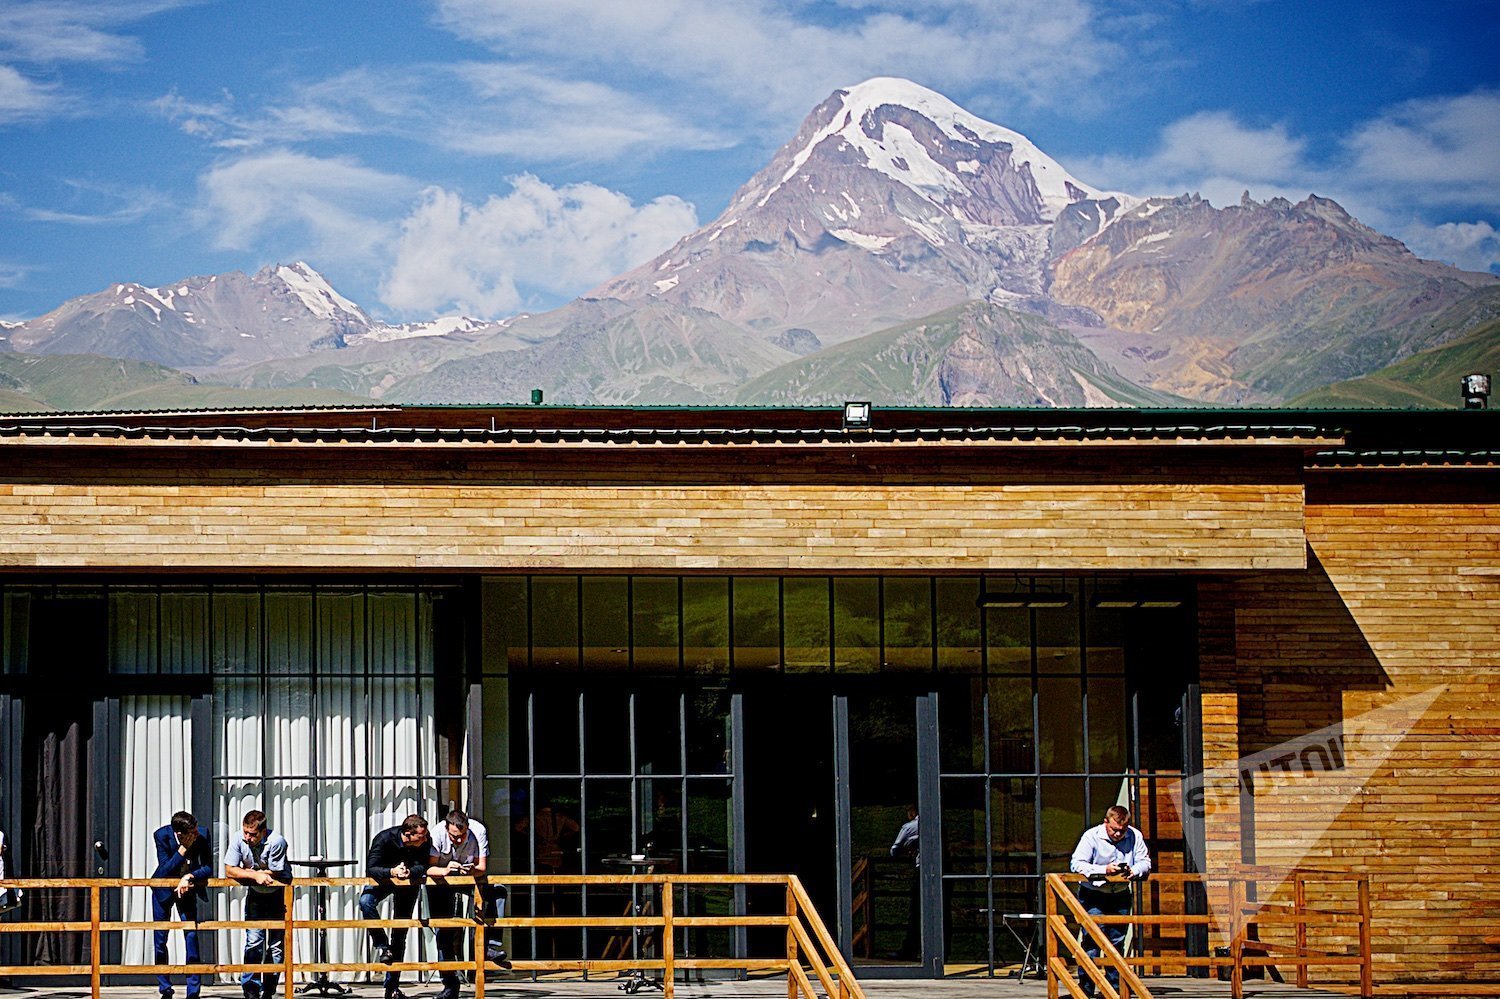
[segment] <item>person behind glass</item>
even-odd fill
[[[225,877],[249,882],[246,898],[245,917],[247,921],[284,920],[286,916],[284,886],[292,881],[287,859],[288,845],[283,836],[268,828],[264,811],[252,809],[243,816],[240,836],[229,843],[224,857]],[[284,952],[284,929],[250,928],[246,934],[244,958],[246,964],[281,964]],[[240,980],[245,999],[270,999],[276,992],[279,976],[275,971],[259,975],[249,971],[242,973]]]
[[[151,895],[153,920],[170,923],[172,911],[183,923],[197,924],[197,902],[207,901],[206,882],[212,876],[213,858],[207,830],[199,827],[193,815],[186,811],[177,811],[169,823],[153,833],[158,863],[151,876],[155,879],[177,879],[176,885],[169,888],[153,888]],[[200,958],[197,928],[183,930],[187,964],[197,964]],[[153,931],[156,965],[168,964],[168,929]],[[191,999],[200,995],[200,975],[190,972],[186,977],[186,995]],[[158,984],[161,997],[170,997],[173,993],[170,976],[158,975]]]
[[[894,959],[909,961],[918,959],[921,951],[920,917],[921,913],[920,895],[919,820],[917,806],[909,804],[905,809],[906,821],[899,829],[890,849],[890,857],[911,859],[913,865],[908,892],[908,916],[905,934],[900,949],[890,956]]]
[[[1079,900],[1091,915],[1120,916],[1129,914],[1132,909],[1131,881],[1145,877],[1151,871],[1151,860],[1141,832],[1129,824],[1130,810],[1120,805],[1114,805],[1107,809],[1104,822],[1085,831],[1071,857],[1070,869],[1088,878],[1079,887]],[[1126,924],[1106,924],[1103,929],[1107,938],[1117,951],[1123,946],[1127,930]],[[1083,969],[1079,969],[1079,983],[1084,995],[1094,995],[1094,983]],[[1101,949],[1090,934],[1085,936],[1085,954],[1096,959]],[[1111,966],[1104,972],[1112,988],[1118,989],[1118,972]]]
[[[382,831],[373,838],[367,855],[366,876],[382,883],[364,888],[358,903],[361,919],[379,919],[378,906],[386,897],[393,897],[392,919],[407,919],[411,917],[419,892],[419,884],[426,871],[429,854],[427,821],[421,815],[411,814],[400,825]],[[369,928],[368,933],[378,962],[388,964],[400,961],[404,955],[408,930],[404,927],[395,929],[389,937],[382,926]],[[407,999],[399,989],[400,971],[392,970],[385,974],[384,991],[386,999]],[[404,884],[391,884],[392,879],[408,882]]]
[[[429,880],[427,890],[429,914],[432,919],[450,918],[455,914],[458,894],[470,892],[468,886],[433,883],[432,878],[441,879],[451,876],[474,876],[483,902],[477,918],[486,922],[503,915],[504,889],[484,882],[489,852],[487,830],[481,822],[471,819],[461,810],[453,809],[432,833],[427,874]],[[453,926],[435,930],[439,961],[459,961],[458,945],[461,931]],[[459,993],[459,974],[454,971],[440,971],[443,988],[435,999],[456,999]],[[485,959],[507,969],[511,966],[499,937],[486,942]]]

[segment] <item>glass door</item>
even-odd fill
[[[889,689],[888,685],[837,693],[834,700],[838,866],[838,937],[844,955],[866,975],[899,977],[941,974],[942,928],[938,902],[940,881],[937,820],[935,697],[931,693]]]

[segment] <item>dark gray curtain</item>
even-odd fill
[[[42,694],[28,700],[23,741],[24,773],[24,801],[27,811],[24,848],[20,869],[30,878],[90,877],[88,832],[89,772],[92,701]],[[75,889],[29,890],[24,899],[27,920],[88,920],[87,892]],[[43,933],[32,935],[30,960],[38,964],[78,964],[87,960],[87,935],[75,933]]]

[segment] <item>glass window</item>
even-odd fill
[[[626,689],[592,686],[583,692],[585,763],[585,772],[593,774],[628,774],[632,772],[632,749],[630,737],[630,696]]]
[[[936,640],[938,669],[946,671],[976,673],[983,668],[981,611],[976,604],[979,592],[979,577],[940,577],[935,581],[936,597]]]
[[[579,695],[576,689],[547,686],[532,690],[531,701],[532,718],[531,729],[534,744],[536,773],[567,774],[580,772]]]
[[[824,672],[830,668],[832,647],[830,631],[830,580],[825,577],[792,577],[783,581],[783,620],[785,655],[785,667],[788,672]]]
[[[680,670],[680,624],[679,583],[677,577],[635,577],[631,581],[633,636],[633,667],[637,672],[675,674]]]
[[[628,578],[621,576],[587,576],[582,578],[582,624],[583,666],[586,671],[622,672],[629,668],[630,624]]]
[[[985,681],[980,677],[952,677],[943,679],[939,692],[939,729],[940,769],[946,773],[979,773],[985,770],[985,732],[984,709]]]
[[[527,669],[530,644],[528,629],[527,594],[526,578],[520,576],[486,577],[481,584],[483,654],[483,669],[485,673],[503,673]]]
[[[579,664],[579,614],[578,597],[579,579],[575,576],[540,576],[532,579],[532,666],[539,671],[577,670]]]
[[[1028,678],[1001,677],[988,681],[990,748],[990,768],[992,773],[1033,773],[1036,768],[1033,734],[1033,710],[1032,681]]]
[[[872,578],[836,577],[833,582],[834,618],[834,656],[835,670],[839,672],[873,672],[878,668],[880,647],[879,580]]]
[[[216,673],[241,674],[252,674],[261,672],[261,597],[258,591],[214,589],[212,600],[213,634],[213,668]]]
[[[688,577],[682,583],[683,602],[684,668],[690,673],[727,674],[729,662],[728,645],[728,577]]]
[[[1037,671],[1041,673],[1077,674],[1081,667],[1080,642],[1080,620],[1082,609],[1079,600],[1079,582],[1073,579],[1059,580],[1037,580],[1035,597],[1057,594],[1069,598],[1068,606],[1055,608],[1039,608],[1035,610],[1036,654]]]
[[[772,578],[741,577],[733,579],[734,629],[734,668],[737,672],[779,669],[781,661],[780,634],[779,581]]]
[[[987,868],[987,834],[985,793],[986,781],[983,777],[965,777],[961,778],[943,778],[942,783],[942,807],[943,870],[945,874],[986,873]]]
[[[209,594],[204,590],[188,591],[165,590],[160,595],[161,653],[161,671],[170,674],[209,673],[210,667]]]
[[[1042,851],[1043,873],[1066,871],[1071,853],[1085,829],[1091,824],[1085,812],[1085,778],[1059,778],[1040,779]]]
[[[934,650],[932,624],[932,580],[927,577],[889,577],[881,580],[884,615],[883,628],[884,654],[883,665],[891,670],[930,671],[933,667]]]
[[[1088,711],[1089,771],[1106,773],[1124,771],[1126,763],[1126,712],[1124,677],[1091,677],[1087,686]]]
[[[654,684],[640,688],[634,695],[635,711],[636,764],[638,774],[675,775],[682,773],[682,756],[680,714],[682,696],[678,685],[674,683],[668,686]]]
[[[984,609],[984,620],[987,639],[987,669],[992,674],[1031,674],[1033,661],[1032,612],[1023,608],[1008,608],[990,607]],[[992,581],[986,584],[993,588],[997,585]]]
[[[732,773],[734,769],[730,748],[731,696],[727,689],[696,689],[686,694],[686,748],[688,772],[699,774]]]
[[[1082,694],[1080,682],[1077,678],[1057,678],[1043,677],[1038,680],[1037,697],[1039,724],[1040,770],[1044,773],[1080,773],[1084,771]]]
[[[1027,777],[996,777],[990,784],[991,836],[995,873],[1026,875],[1038,873],[1035,835],[1037,779]]]

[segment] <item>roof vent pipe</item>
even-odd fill
[[[532,405],[541,405],[543,402],[544,394],[542,388],[533,388],[530,393],[530,401]]]
[[[1490,392],[1490,375],[1477,373],[1463,376],[1461,380],[1461,391],[1465,409],[1487,409]]]

